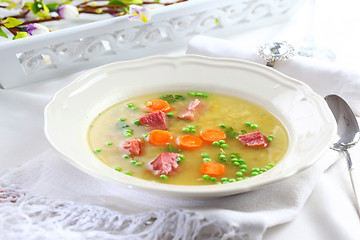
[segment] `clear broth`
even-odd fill
[[[123,173],[142,179],[170,184],[183,185],[202,185],[226,183],[242,180],[257,175],[252,169],[260,169],[260,174],[268,170],[282,159],[288,148],[288,135],[285,127],[275,116],[260,106],[243,99],[223,94],[213,93],[207,93],[206,97],[200,96],[191,96],[186,92],[168,92],[164,93],[154,93],[125,100],[110,107],[98,115],[89,128],[88,137],[90,147],[99,159],[112,168],[118,170],[119,174]],[[169,94],[185,96],[185,100],[178,100],[170,105],[175,116],[167,118],[168,131],[173,134],[173,142],[168,146],[156,146],[147,142],[145,135],[151,133],[143,126],[134,124],[133,122],[149,112],[146,107],[146,103],[155,99],[159,99],[163,96]],[[267,137],[274,136],[268,147],[249,147],[242,145],[238,139],[226,137],[227,148],[222,148],[205,142],[199,149],[191,150],[180,149],[175,142],[176,137],[184,135],[191,135],[198,136],[201,131],[207,129],[216,129],[231,133],[231,126],[235,132],[253,132],[258,130]],[[147,168],[147,164],[159,156],[159,153],[170,151],[177,151],[185,157],[179,164],[179,171],[163,179],[153,173]],[[208,153],[211,160],[224,164],[226,168],[225,174],[215,179],[204,179],[200,169],[204,161],[201,153]],[[183,111],[196,98],[206,105],[206,109],[197,114],[193,121],[180,120],[176,116]],[[130,157],[121,150],[120,146],[126,139],[137,138],[141,139],[143,148],[140,156]],[[230,156],[235,153],[246,162],[235,165]],[[196,133],[186,133],[182,130],[189,126],[195,126]],[[125,136],[126,129],[132,129],[132,136]],[[245,124],[247,122],[255,123],[258,127],[254,128]],[[219,155],[225,153],[226,161],[219,159]],[[136,108],[132,108],[127,105],[131,104]],[[224,124],[221,128],[220,124]]]

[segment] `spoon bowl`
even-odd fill
[[[357,207],[357,210],[360,216],[360,206],[359,202],[360,198],[360,183],[357,170],[354,168],[348,149],[354,146],[359,141],[360,137],[360,132],[358,123],[356,118],[354,114],[348,104],[340,97],[336,95],[327,95],[325,99],[335,118],[338,126],[337,139],[331,148],[337,151],[343,152],[347,160],[348,166],[349,171],[352,184],[355,195]]]
[[[354,146],[360,139],[360,133],[358,123],[351,109],[347,103],[340,97],[336,95],[327,95],[325,99],[329,106],[335,118],[338,125],[338,136],[337,141],[333,144],[332,148],[335,150],[342,151],[349,148]]]

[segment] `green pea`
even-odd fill
[[[267,138],[269,142],[272,142],[274,138],[274,137],[275,136],[271,135]]]
[[[182,159],[180,160],[184,159],[184,155],[182,154],[178,154],[178,158]]]
[[[128,155],[123,155],[123,158],[128,159],[131,157]]]
[[[261,170],[258,168],[252,168],[252,172],[259,172]]]
[[[160,178],[164,180],[168,179],[168,176],[163,174],[159,176],[161,177]]]
[[[171,112],[169,112],[168,111],[167,116],[171,117],[175,116],[175,114]]]
[[[224,124],[219,124],[219,127],[226,128],[226,125]]]
[[[189,126],[185,128],[183,128],[183,131],[187,133],[190,132],[194,132],[195,134],[196,131],[194,126]]]
[[[114,145],[113,144],[113,142],[106,142],[105,145],[110,146]]]
[[[240,160],[237,158],[231,158],[231,162],[238,162]]]
[[[251,126],[252,123],[250,122],[245,122],[246,127],[247,126]]]
[[[241,172],[236,172],[236,176],[241,177],[243,176],[243,173]]]
[[[239,166],[241,164],[238,162],[234,162],[232,163],[236,166]]]
[[[229,181],[224,181],[221,183],[225,184],[229,183]]]
[[[225,144],[227,142],[224,140],[219,140],[220,145],[221,144]]]
[[[115,170],[121,172],[123,170],[120,168],[115,168]]]
[[[236,178],[236,181],[241,181],[245,179],[241,177],[240,178]]]
[[[135,120],[133,123],[138,126],[140,125],[140,121],[139,120]]]
[[[258,128],[258,125],[253,123],[253,124],[250,125],[251,128],[256,128],[254,129]]]
[[[196,96],[196,92],[188,92],[188,95],[191,96]]]
[[[144,164],[141,162],[136,162],[135,165],[138,166],[142,166]]]
[[[217,181],[217,178],[215,177],[210,177],[210,181],[215,182]]]
[[[102,152],[102,149],[95,149],[94,151],[95,153],[99,153]]]
[[[215,146],[220,146],[220,143],[217,141],[215,141],[211,144]]]
[[[240,169],[240,172],[245,173],[247,172],[247,169]]]
[[[223,148],[228,148],[230,146],[227,144],[221,144],[220,147]]]
[[[126,121],[126,118],[120,118],[120,121]]]
[[[242,169],[248,169],[247,165],[243,164],[239,167]]]
[[[212,161],[212,159],[208,158],[203,158],[204,163],[205,162]]]
[[[209,180],[210,178],[210,176],[205,174],[204,176],[203,174],[202,178],[205,180]]]
[[[259,172],[252,172],[251,174],[252,176],[256,176],[259,175]]]
[[[207,153],[203,153],[200,155],[204,158],[208,158],[210,155]]]
[[[133,108],[135,106],[132,104],[128,104],[126,105],[130,108]]]
[[[127,171],[125,172],[124,173],[124,174],[129,175],[130,175],[131,177],[132,173]]]
[[[220,160],[225,161],[226,161],[227,158],[226,155],[222,154],[220,154],[219,157]]]
[[[191,131],[190,130],[189,128],[183,128],[183,131],[187,133]]]
[[[245,160],[240,158],[238,161],[240,164],[245,164],[247,162]]]
[[[124,132],[124,136],[129,137],[133,135],[133,130],[131,129],[126,129]]]
[[[220,180],[223,182],[224,181],[228,181],[230,179],[226,177],[224,177]]]
[[[200,92],[198,92],[197,91],[196,96],[198,96],[202,97],[204,94]]]
[[[228,180],[230,183],[237,181],[233,178],[232,178]]]

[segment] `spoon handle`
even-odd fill
[[[346,150],[343,151],[345,155],[347,160],[348,166],[349,171],[352,185],[355,196],[357,210],[360,217],[360,181],[358,173],[355,169],[352,164],[352,161],[349,152]]]

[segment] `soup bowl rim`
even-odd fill
[[[256,190],[288,178],[313,165],[325,152],[329,147],[336,134],[336,123],[323,98],[317,94],[308,86],[302,82],[289,77],[271,68],[255,63],[243,60],[214,58],[191,55],[182,55],[180,56],[157,56],[134,60],[112,63],[95,68],[83,74],[55,94],[53,98],[46,107],[44,113],[44,129],[46,137],[51,145],[65,160],[89,175],[115,184],[119,184],[125,187],[173,197],[217,197]],[[300,96],[295,96],[294,104],[300,105],[306,103],[313,108],[311,113],[318,114],[316,121],[324,125],[320,133],[312,130],[299,134],[299,126],[313,120],[311,116],[304,115],[307,119],[297,125],[287,117],[284,108],[282,114],[274,113],[284,124],[289,134],[289,148],[283,159],[272,169],[258,176],[241,181],[229,184],[198,186],[175,185],[158,183],[140,179],[120,173],[98,160],[93,152],[85,141],[90,124],[96,115],[121,99],[125,99],[131,96],[142,95],[147,89],[146,81],[140,78],[147,74],[154,78],[156,71],[164,71],[159,78],[163,78],[173,71],[179,72],[183,69],[190,71],[186,76],[194,74],[197,68],[210,70],[214,68],[226,75],[226,71],[263,77],[265,83],[267,77],[273,79],[276,83],[272,87],[285,88],[285,93],[279,94],[285,98],[278,101],[289,100],[293,98],[285,94],[287,87],[291,89],[291,93]],[[299,158],[293,154],[294,150],[298,155],[301,150],[297,144],[302,144],[307,141],[303,137],[313,142],[318,141],[318,150],[311,149],[311,157],[302,162],[297,161],[291,169],[291,158]],[[119,88],[115,89],[109,84],[114,84],[115,80],[108,81],[107,78],[113,78],[114,74],[123,73],[133,74],[134,69],[145,74],[123,82],[122,81]],[[205,87],[204,80],[199,84],[193,83],[191,89],[203,86],[205,91],[212,90],[216,92],[231,91],[231,85],[221,89],[222,81]],[[153,87],[152,92],[168,89],[189,89],[184,86],[192,81],[185,83],[180,82],[164,85],[164,89]],[[67,111],[75,115],[82,111],[84,115],[80,117],[75,117],[78,128],[73,127]],[[132,92],[127,95],[123,92],[135,86],[139,89],[139,93]],[[95,90],[102,94],[97,101],[91,102]],[[63,119],[67,127],[72,129],[65,131],[59,118]],[[276,106],[264,106],[276,112]],[[311,134],[318,136],[322,134],[324,138],[316,139]],[[155,85],[164,83],[165,79],[160,79]],[[74,137],[65,136],[65,133],[71,134],[76,133]],[[251,94],[247,96],[244,89],[245,98],[251,99]],[[73,138],[73,144],[64,143]],[[228,84],[235,84],[236,81],[229,80]],[[291,107],[290,102],[286,105]],[[268,103],[264,100],[264,105]],[[249,86],[253,88],[257,86]]]

